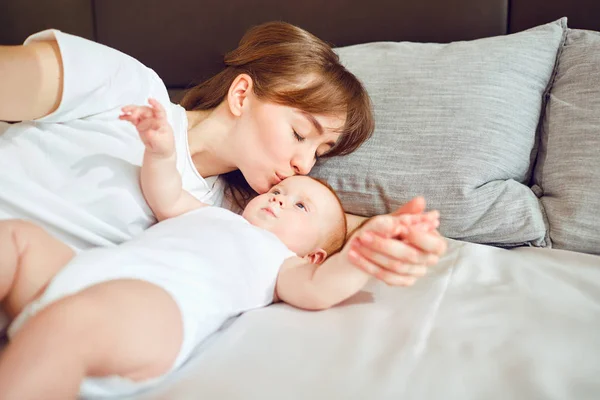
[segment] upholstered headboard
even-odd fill
[[[95,40],[130,54],[155,70],[171,89],[184,88],[194,81],[200,80],[219,70],[222,54],[233,48],[248,27],[270,20],[282,20],[301,26],[336,46],[378,41],[447,42],[472,39],[520,31],[565,16],[569,17],[569,27],[600,30],[600,0],[422,0],[416,1],[378,0],[306,0],[299,2],[272,0],[127,0],[1,0],[0,5],[0,44],[19,44],[31,33],[47,28],[55,28]]]

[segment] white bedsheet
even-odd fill
[[[374,281],[361,293],[339,306],[323,312],[305,312],[280,304],[247,313],[210,339],[198,352],[168,383],[136,398],[145,400],[222,399],[416,399],[600,399],[600,257],[558,250],[523,248],[508,250],[450,240],[449,252],[429,275],[412,288],[392,288]]]

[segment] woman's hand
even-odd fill
[[[428,267],[436,264],[445,252],[447,247],[445,239],[436,231],[439,224],[439,212],[435,211],[425,212],[425,200],[421,197],[417,197],[395,211],[389,214],[373,217],[361,226],[350,238],[347,245],[351,246],[349,257],[353,264],[366,272],[389,285],[396,286],[410,286],[427,272]],[[406,223],[408,217],[410,223]]]
[[[168,157],[174,154],[175,150],[175,143],[173,131],[167,119],[165,109],[157,100],[150,98],[148,101],[151,106],[142,106],[130,105],[122,108],[123,114],[119,116],[119,119],[131,122],[137,129],[140,137],[146,148],[146,151],[158,157]]]

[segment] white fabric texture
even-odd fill
[[[0,174],[0,219],[19,218],[33,220],[77,250],[117,244],[138,234],[156,221],[142,195],[139,185],[139,172],[144,148],[134,125],[118,119],[121,107],[128,104],[147,104],[148,97],[154,97],[166,108],[169,121],[175,132],[178,169],[182,175],[184,188],[203,202],[213,205],[222,205],[224,183],[217,177],[203,179],[193,166],[187,143],[187,118],[183,108],[170,102],[165,85],[155,72],[129,56],[103,45],[55,30],[47,30],[29,37],[26,42],[57,39],[64,65],[64,89],[61,103],[56,111],[40,119],[13,124],[0,123],[0,168],[7,173]]]
[[[138,279],[150,282],[166,290],[177,303],[182,314],[184,329],[184,340],[173,369],[177,368],[187,359],[194,348],[216,330],[228,319],[248,310],[266,306],[272,302],[279,268],[287,258],[296,256],[274,234],[250,224],[242,217],[230,211],[216,207],[205,207],[154,225],[135,238],[116,247],[95,248],[78,254],[67,266],[56,275],[40,298],[28,305],[9,327],[9,336],[14,335],[29,318],[52,302],[77,292],[98,283],[118,279]],[[86,379],[81,388],[81,395],[85,397],[102,396],[122,396],[158,383],[161,378],[138,383],[114,377]]]

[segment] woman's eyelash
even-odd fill
[[[306,139],[305,138],[301,136],[294,130],[293,131],[294,137],[295,137],[297,141],[302,142]]]

